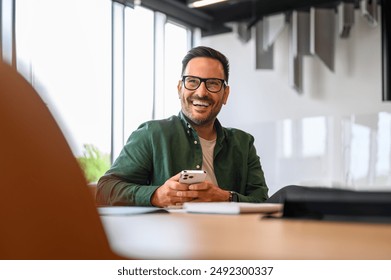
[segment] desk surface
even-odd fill
[[[101,218],[113,250],[126,257],[148,259],[391,259],[391,224],[378,224],[343,222],[335,222],[300,220],[270,219],[262,219],[260,214],[225,215],[193,214],[173,212],[169,213],[147,214],[123,216],[102,216]]]

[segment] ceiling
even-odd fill
[[[324,0],[231,0],[200,8],[189,8],[187,4],[188,0],[141,0],[141,5],[145,6],[154,10],[161,11],[170,17],[192,26],[200,27],[202,32],[202,36],[214,35],[226,32],[231,32],[232,30],[229,23],[238,22],[246,22],[251,26],[264,16],[287,12],[300,9],[307,9],[311,7],[334,7],[342,1]],[[358,0],[346,0],[343,2],[358,2]]]

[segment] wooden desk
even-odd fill
[[[391,259],[391,224],[379,224],[294,220],[272,219],[261,219],[260,214],[224,215],[192,214],[182,213],[160,213],[126,216],[105,216],[101,217],[111,245],[114,251],[128,257],[147,259],[273,259],[385,259]]]

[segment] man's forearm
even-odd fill
[[[132,205],[145,206],[151,206],[150,199],[153,193],[158,186],[147,186],[136,184],[131,183],[124,180],[114,175],[103,175],[100,179],[97,185],[97,189],[96,200],[98,205],[130,206]]]

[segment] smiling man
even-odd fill
[[[113,165],[99,181],[97,188],[97,203],[103,205],[129,205],[167,207],[173,205],[180,205],[185,202],[229,201],[238,202],[264,202],[268,197],[268,191],[260,161],[254,146],[254,139],[250,134],[238,129],[222,127],[217,118],[222,106],[226,104],[230,91],[228,84],[229,72],[229,62],[225,56],[212,48],[201,46],[190,50],[182,61],[182,77],[177,87],[182,109],[178,116],[173,116],[167,119],[148,121],[132,133]],[[180,183],[179,179],[181,170],[205,170],[207,175],[205,181],[193,184]]]

